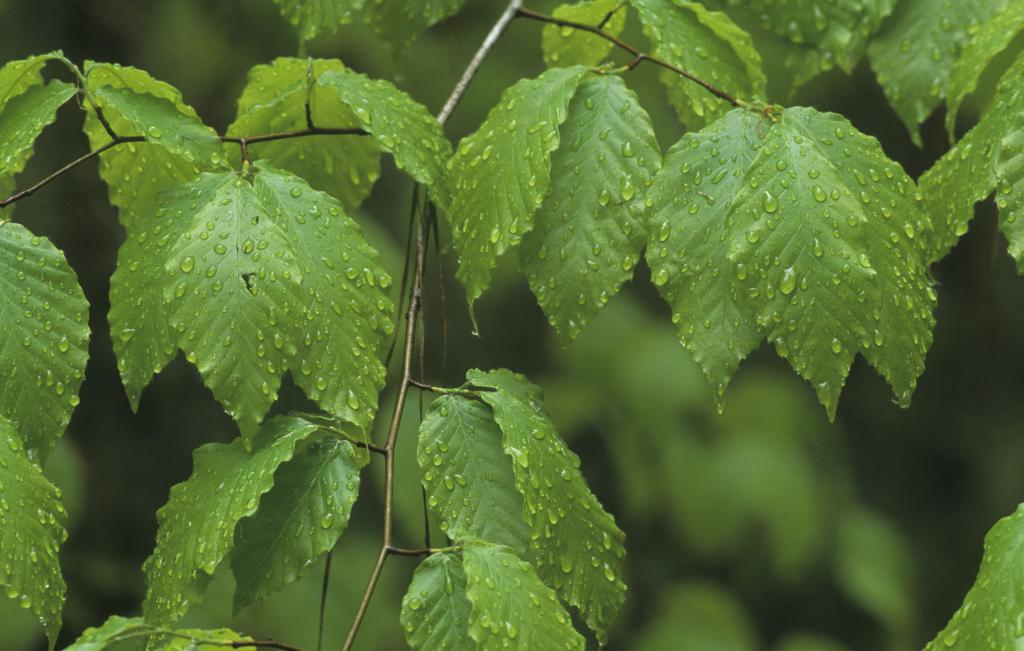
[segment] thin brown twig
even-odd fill
[[[280,651],[303,651],[298,647],[272,640],[238,640],[236,641],[228,641],[224,644],[214,641],[202,641],[201,644],[206,645],[218,645],[230,648],[239,648],[252,647],[272,649],[276,649]]]
[[[326,605],[328,592],[333,550],[329,550],[326,555],[325,565],[320,600],[317,645],[317,651],[322,651],[324,629]]]
[[[0,201],[0,208],[3,208],[20,200],[30,196],[42,188],[80,165],[110,149],[126,142],[139,142],[145,139],[141,137],[128,137],[112,141],[101,147],[81,156],[52,173],[40,181],[27,188],[16,193],[5,199]]]
[[[407,312],[405,316],[404,346],[401,377],[384,448],[385,469],[384,484],[384,522],[381,548],[342,649],[347,651],[351,649],[377,585],[385,562],[392,548],[394,493],[394,451],[413,372],[417,316],[422,298],[422,287],[425,263],[426,239],[429,231],[425,230],[423,221],[419,220],[416,241],[416,259]]]
[[[54,172],[35,184],[0,201],[0,209],[28,197],[81,164],[113,148],[126,143],[145,142],[145,136],[118,136],[103,116],[102,112],[97,109],[97,115],[107,132],[112,136],[112,140],[106,144],[83,155]],[[248,159],[248,145],[301,137],[335,135],[368,135],[366,131],[360,128],[325,128],[315,127],[301,130],[280,132],[243,137],[229,136],[218,136],[222,142],[239,144],[242,150],[244,160]]]
[[[305,129],[242,137],[228,136],[218,136],[222,142],[235,143],[240,144],[244,142],[250,145],[279,140],[312,136],[345,135],[370,135],[364,129],[357,127],[334,128],[310,127]]]
[[[431,231],[429,221],[423,217],[430,213],[426,210],[418,210],[419,219],[416,240],[415,264],[405,319],[404,345],[401,377],[385,444],[384,513],[383,541],[356,613],[341,651],[350,651],[379,581],[386,560],[389,555],[426,555],[434,552],[429,547],[419,550],[402,550],[392,546],[394,482],[394,451],[409,389],[413,385],[413,366],[417,327],[417,318],[422,302],[426,254]],[[522,6],[522,0],[511,0],[486,37],[451,93],[437,117],[439,124],[444,125],[465,93],[481,65]]]
[[[462,98],[483,62],[487,57],[499,39],[522,8],[523,0],[511,0],[486,37],[466,68],[437,117],[437,121],[442,125],[446,123],[457,105]]]
[[[742,100],[687,71],[680,68],[662,59],[644,52],[638,48],[603,30],[602,26],[595,26],[543,14],[524,8],[520,8],[515,12],[515,16],[558,26],[571,28],[590,33],[603,39],[634,56],[633,61],[626,67],[631,70],[644,61],[648,61],[656,65],[671,71],[700,86],[712,94],[736,107],[742,107],[746,105]]]

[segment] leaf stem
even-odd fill
[[[747,107],[746,103],[723,90],[689,72],[678,67],[665,60],[642,51],[638,48],[605,31],[603,27],[607,21],[607,17],[599,27],[539,13],[526,8],[521,7],[515,11],[516,17],[523,18],[562,27],[566,27],[590,33],[607,41],[632,55],[634,59],[626,66],[626,70],[632,70],[645,60],[653,64],[668,70],[688,80],[697,84],[712,94],[736,107]]]

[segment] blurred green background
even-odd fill
[[[612,649],[731,651],[918,650],[943,626],[974,579],[986,530],[1023,500],[1024,344],[1024,281],[1016,276],[990,207],[982,207],[970,231],[950,257],[934,268],[940,300],[936,338],[911,409],[897,409],[883,380],[858,359],[840,404],[837,422],[830,426],[811,392],[766,345],[742,366],[719,417],[710,390],[674,336],[668,308],[656,297],[645,266],[573,345],[563,350],[520,275],[508,264],[478,307],[482,338],[471,337],[461,288],[450,279],[454,258],[444,255],[450,332],[446,376],[442,373],[439,296],[433,259],[427,302],[428,379],[456,385],[466,368],[504,366],[526,373],[543,387],[557,424],[581,458],[590,485],[627,533],[629,598],[614,631]],[[231,440],[237,430],[181,357],[146,390],[138,414],[131,413],[118,377],[106,321],[108,282],[123,235],[92,161],[19,206],[14,217],[65,250],[91,303],[92,352],[79,408],[46,472],[63,487],[72,525],[61,556],[69,587],[62,644],[113,614],[136,614],[145,588],[140,566],[153,547],[157,509],[191,469],[191,450],[206,442]],[[0,62],[59,48],[77,62],[92,59],[138,66],[178,87],[209,124],[224,132],[250,67],[297,51],[296,38],[269,0],[0,0]],[[469,0],[462,15],[431,30],[406,51],[394,52],[358,25],[312,43],[311,55],[340,58],[355,69],[393,81],[436,112],[504,2]],[[925,124],[925,152],[914,148],[864,63],[851,75],[827,73],[789,101],[842,112],[916,176],[946,149],[940,115]],[[221,572],[186,624],[231,627],[257,637],[274,637],[308,649],[314,648],[322,564],[280,595],[232,616],[230,572]],[[325,647],[339,646],[379,545],[380,467],[375,463],[334,558]],[[447,131],[454,141],[476,128],[505,86],[541,71],[538,23],[514,23],[457,111]],[[399,277],[411,184],[386,162],[384,174],[358,217]],[[404,649],[397,608],[416,560],[395,557],[388,564],[357,646],[366,649]],[[420,408],[412,402],[401,432],[398,493],[399,541],[415,547],[423,537],[414,441]],[[33,181],[86,150],[79,112],[69,105],[46,133],[20,185]],[[627,76],[655,121],[664,150],[682,134],[651,68]],[[28,613],[0,598],[0,650],[43,649],[42,638]],[[771,41],[758,34],[775,90],[786,87],[773,61]],[[278,411],[308,404],[287,379]],[[635,20],[630,20],[626,38],[647,47]],[[1005,56],[994,64],[978,103],[983,103]],[[531,9],[551,10],[551,1],[531,0]]]

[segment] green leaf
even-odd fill
[[[714,236],[714,231],[724,229],[730,216],[736,212],[734,205],[746,189],[745,171],[752,166],[761,148],[767,125],[750,112],[736,110],[698,134],[688,134],[666,154],[663,167],[648,194],[652,206],[649,223],[651,229],[647,257],[655,285],[670,307],[680,340],[693,356],[721,400],[728,384],[742,360],[759,345],[764,336],[755,319],[756,309],[739,276],[744,274],[728,259],[731,235]],[[713,153],[716,142],[721,145],[722,171]],[[715,196],[702,189],[706,179]]]
[[[832,0],[794,0],[780,3],[775,0],[719,0],[728,2],[729,6],[738,8],[751,17],[762,27],[798,45],[811,47],[819,53],[818,58],[830,62],[835,61],[844,72],[850,73],[863,56],[869,37],[876,32],[884,19],[892,12],[897,0],[850,0],[839,2]]]
[[[453,553],[437,553],[426,558],[417,569],[402,602],[401,621],[409,646],[418,651],[460,651],[474,647],[470,634],[471,605],[466,594],[467,580],[461,559]]]
[[[647,255],[655,284],[672,308],[682,343],[692,352],[720,397],[739,362],[765,335],[815,389],[830,418],[834,417],[837,401],[855,355],[859,352],[888,380],[900,405],[908,405],[932,338],[934,295],[922,257],[926,223],[913,180],[883,153],[877,141],[858,132],[842,116],[793,107],[774,121],[737,109],[704,132],[687,134],[669,153],[651,192],[650,239]]]
[[[1018,647],[1024,631],[1024,504],[1014,514],[998,521],[985,537],[984,553],[977,580],[965,597],[962,607],[956,612],[944,630],[925,647],[925,651],[972,651],[983,648],[996,649],[1013,649]]]
[[[166,629],[154,626],[137,617],[129,618],[111,616],[101,626],[89,628],[70,646],[63,651],[104,651],[108,649],[123,648],[121,643],[135,641],[148,640],[148,648],[158,651],[221,651],[227,647],[226,642],[238,642],[248,639],[231,630],[223,628],[211,630],[193,629]],[[250,651],[256,651],[254,646],[231,646],[235,648]]]
[[[0,223],[0,329],[5,334],[0,350],[0,415],[15,423],[32,458],[38,461],[48,454],[64,431],[76,406],[88,356],[88,305],[75,275],[62,254],[49,240],[35,236],[18,223]]]
[[[162,635],[163,645],[151,647],[156,651],[222,651],[226,648],[239,649],[243,651],[258,651],[256,646],[227,645],[226,642],[232,642],[249,641],[250,638],[244,637],[232,630],[224,628],[210,630],[198,629],[179,629],[170,634]]]
[[[586,70],[580,67],[550,69],[535,79],[521,80],[505,91],[478,131],[462,140],[447,166],[452,199],[448,217],[451,222],[453,242],[459,257],[459,267],[456,275],[466,289],[471,312],[474,304],[490,284],[490,275],[498,257],[521,243],[523,235],[532,229],[534,214],[540,206],[548,189],[551,168],[550,155],[559,146],[559,127],[565,121],[569,102]]]
[[[933,262],[943,258],[967,230],[974,213],[974,204],[984,199],[998,188],[997,203],[1000,213],[1000,227],[1007,236],[1010,254],[1017,260],[1018,271],[1024,270],[1024,220],[1020,220],[1020,200],[1016,199],[1024,172],[1019,154],[1024,121],[1024,93],[1020,90],[1024,82],[1024,56],[1019,56],[999,82],[992,106],[975,127],[926,172],[921,176],[919,183],[928,213],[934,225],[934,234],[930,239],[927,260]]]
[[[38,111],[41,107],[36,106],[36,101],[21,102],[21,108],[12,109],[9,113],[4,113],[8,104],[24,93],[43,84],[42,69],[50,61],[62,55],[59,51],[47,54],[34,56],[24,59],[11,61],[0,67],[0,129],[9,122],[13,125],[25,119],[24,111]],[[7,157],[5,152],[13,152],[14,148],[7,141],[10,136],[6,136],[0,146],[0,199],[5,199],[14,193],[15,187],[14,176],[22,171],[32,152],[31,145],[6,162],[2,161]],[[35,134],[30,138],[33,142],[45,126],[53,121],[56,109],[54,108],[54,115],[48,115],[45,111],[38,116],[42,122],[38,124],[27,124],[26,134]],[[47,105],[51,104],[58,93],[55,87],[49,91],[44,91],[38,95],[39,99],[47,97]],[[0,209],[0,218],[9,219],[13,211],[13,205]],[[23,116],[16,117],[16,113]]]
[[[953,67],[949,83],[947,102],[946,126],[951,142],[955,141],[955,130],[957,114],[964,98],[974,91],[981,75],[997,54],[1003,51],[1020,31],[1024,28],[1024,3],[1010,2],[1000,10],[984,18],[983,22],[969,31],[970,37]]]
[[[445,19],[457,14],[467,0],[371,0],[365,7],[364,20],[374,32],[386,40],[396,48],[404,48],[411,44],[422,32]]]
[[[525,651],[535,649],[585,649],[585,640],[572,628],[571,619],[559,602],[555,593],[540,580],[534,567],[519,558],[512,549],[505,546],[470,540],[465,543],[463,554],[464,567],[467,579],[467,595],[471,605],[469,633],[479,649],[513,649]]]
[[[452,149],[438,122],[427,109],[391,83],[383,80],[373,80],[366,76],[346,69],[334,69],[326,72],[318,78],[318,84],[336,91],[341,102],[350,108],[363,128],[373,136],[379,146],[393,155],[397,166],[419,182],[427,186],[433,200],[441,207],[447,207],[448,196],[445,186],[444,163],[451,157]]]
[[[78,639],[63,651],[104,651],[116,644],[123,639],[132,639],[145,636],[151,629],[141,617],[126,618],[119,616],[111,616],[100,626],[87,628]]]
[[[635,213],[660,166],[661,154],[649,116],[619,77],[608,75],[584,79],[569,106],[568,117],[561,130],[561,145],[551,157],[551,187],[535,218],[535,228],[524,237],[520,264],[540,305],[565,344],[574,340],[589,319],[631,278],[647,237],[644,224]]]
[[[340,100],[335,90],[315,83],[318,77],[328,71],[342,69],[342,62],[335,60],[277,58],[271,64],[254,66],[249,73],[249,80],[238,102],[237,118],[227,129],[228,135],[238,137],[302,130],[307,127],[305,110],[306,98],[310,99],[311,115],[314,125],[325,128],[349,128],[361,126],[352,110]],[[256,158],[262,158],[307,180],[312,187],[337,197],[347,212],[354,211],[369,194],[380,173],[380,151],[372,138],[358,135],[321,136],[294,138],[249,145],[250,153]],[[241,157],[239,151],[231,150],[228,158],[240,165]]]
[[[139,314],[162,315],[162,294],[137,289],[163,285],[163,266],[152,264],[154,240],[143,246],[121,246],[117,265],[111,279],[109,323],[119,371],[132,408],[137,409],[141,393],[152,377],[171,361],[175,353],[174,336],[164,319],[138,320]],[[124,144],[109,150],[100,156],[100,175],[108,186],[109,201],[119,210],[120,223],[129,231],[129,241],[136,221],[146,214],[152,214],[150,209],[156,195],[165,189],[198,176],[200,167],[160,145],[141,142]],[[135,68],[87,62],[85,68],[92,87],[124,88],[166,99],[174,104],[179,112],[198,119],[194,110],[183,102],[179,91]],[[93,149],[110,143],[110,138],[92,110],[86,113],[85,130]],[[131,122],[115,112],[104,115],[117,134],[136,135]]]
[[[457,396],[442,396],[435,401],[421,424],[417,454],[430,507],[439,516],[441,529],[453,540],[475,538],[509,546],[525,557],[530,547],[530,533],[523,519],[524,507],[522,497],[516,490],[512,463],[502,449],[502,434],[494,420],[489,407],[477,401]]]
[[[150,213],[130,230],[121,258],[141,263],[128,269],[128,295],[143,303],[161,303],[155,312],[134,313],[128,327],[152,332],[169,322],[174,342],[199,369],[207,386],[238,422],[244,437],[250,437],[276,397],[283,372],[292,368],[297,384],[325,410],[365,431],[372,421],[385,372],[380,360],[385,339],[392,330],[393,306],[386,292],[391,279],[383,269],[378,253],[366,243],[357,224],[345,215],[336,199],[260,162],[246,176],[235,173],[206,174],[196,181],[170,190],[159,197]],[[165,270],[157,276],[143,271],[143,262]]]
[[[223,148],[215,132],[200,121],[198,117],[182,110],[171,100],[143,92],[137,92],[128,87],[101,86],[91,88],[92,95],[100,101],[100,108],[106,113],[115,113],[131,125],[131,131],[127,133],[115,131],[119,136],[141,136],[149,143],[162,147],[173,156],[182,158],[202,169],[215,169],[225,167]]]
[[[72,85],[54,79],[45,86],[33,86],[3,104],[0,110],[0,179],[10,179],[23,170],[32,153],[34,143],[44,128],[55,121],[58,109],[77,93],[77,89]],[[2,198],[7,198],[6,192]]]
[[[176,229],[160,256],[149,263],[164,266],[164,310],[180,347],[199,370],[207,387],[237,422],[244,437],[251,437],[275,398],[281,377],[298,345],[287,329],[298,320],[302,310],[301,293],[302,268],[297,264],[293,247],[281,223],[280,206],[264,203],[249,182],[236,173],[204,174],[199,180],[176,188],[157,199],[155,217],[172,218]],[[158,221],[149,237],[160,238]],[[164,315],[137,315],[138,319],[160,318]]]
[[[279,417],[265,423],[247,451],[244,439],[239,438],[228,444],[207,444],[195,450],[193,474],[186,481],[171,488],[169,501],[156,513],[159,525],[155,550],[142,567],[147,577],[148,589],[143,608],[147,621],[157,625],[171,624],[184,615],[199,598],[217,567],[233,547],[236,526],[240,520],[255,513],[261,496],[271,490],[277,468],[292,458],[296,445],[318,430],[316,425],[296,417]]]
[[[34,55],[27,58],[7,62],[0,69],[0,111],[11,100],[32,87],[43,84],[41,71],[48,62],[60,57],[62,53],[58,51],[40,55]]]
[[[300,578],[316,559],[333,548],[347,526],[352,507],[358,496],[361,462],[351,443],[336,438],[314,443],[277,469],[274,479],[274,487],[262,498],[257,513],[239,523],[232,555],[232,567],[236,582],[235,605],[236,612],[253,602],[277,591]]]
[[[611,51],[615,45],[608,40],[584,31],[548,24],[542,29],[542,47],[545,64],[549,67],[579,65],[594,67],[601,63]],[[619,36],[625,27],[627,12],[621,0],[584,0],[573,4],[565,4],[557,7],[552,15],[556,18],[597,27],[603,23],[603,31],[614,36]]]
[[[741,100],[755,100],[765,95],[766,78],[761,66],[761,59],[748,33],[741,29],[724,13],[709,10],[699,3],[680,0],[631,0],[639,14],[646,34],[653,44],[656,56]],[[659,74],[680,120],[691,129],[697,129],[721,116],[730,109],[730,105],[697,84],[672,71],[664,70]]]
[[[0,512],[3,522],[0,532],[0,582],[7,597],[16,600],[23,608],[30,609],[40,621],[53,649],[61,626],[61,615],[66,589],[59,564],[58,549],[67,537],[65,529],[66,513],[60,501],[60,491],[44,477],[38,465],[31,460],[12,423],[0,416]]]
[[[192,162],[174,153],[164,145],[142,142],[125,144],[107,151],[100,158],[100,175],[108,186],[110,202],[118,208],[121,223],[128,228],[140,212],[147,210],[154,196],[162,190],[179,182],[191,179],[200,174],[199,159]],[[199,119],[193,108],[184,103],[180,92],[171,85],[153,78],[147,73],[137,68],[86,61],[85,70],[91,88],[108,87],[112,89],[122,88],[168,100],[175,106],[178,112],[198,123]],[[86,113],[85,130],[92,148],[96,149],[110,142],[110,137],[91,109]],[[103,114],[113,130],[121,136],[141,135],[132,121],[112,110]]]
[[[901,0],[879,34],[870,43],[868,52],[872,67],[889,101],[917,144],[922,145],[918,127],[932,112],[946,95],[955,64],[980,17],[993,15],[1007,5],[1010,0]]]
[[[297,28],[300,44],[319,35],[335,33],[340,25],[351,23],[357,13],[363,6],[365,0],[273,0],[284,18]]]
[[[486,372],[471,370],[466,377],[473,386],[494,389],[480,392],[482,399],[494,409],[494,417],[502,430],[504,451],[512,457],[516,488],[523,495],[525,506],[524,516],[530,528],[533,548],[531,558],[544,581],[554,586],[563,599],[575,606],[603,644],[607,641],[609,627],[625,599],[626,587],[622,580],[625,551],[624,535],[590,490],[579,468],[579,459],[564,443],[543,407],[540,389],[520,375],[504,370]]]
[[[262,163],[254,181],[257,194],[265,207],[265,213],[283,229],[295,251],[295,263],[303,272],[300,318],[290,324],[282,318],[281,323],[289,326],[298,349],[290,364],[296,384],[325,411],[356,426],[362,432],[369,431],[378,407],[378,395],[385,382],[386,370],[382,362],[388,338],[392,333],[395,308],[389,294],[392,280],[385,270],[379,252],[367,242],[359,225],[345,214],[338,202],[327,194],[311,190],[303,180]]]

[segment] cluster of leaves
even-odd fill
[[[165,630],[195,604],[218,565],[231,553],[238,609],[298,578],[311,562],[333,547],[347,524],[385,376],[382,354],[395,326],[390,276],[350,215],[378,178],[381,152],[422,187],[450,229],[471,311],[488,288],[498,259],[514,250],[542,310],[567,345],[632,275],[643,255],[679,334],[721,401],[740,362],[766,339],[812,385],[830,418],[858,352],[890,383],[898,403],[908,405],[932,339],[936,298],[927,271],[964,233],[975,203],[995,191],[1011,253],[1024,265],[1024,232],[1016,221],[1024,204],[1024,57],[1009,67],[985,116],[917,185],[880,145],[837,114],[768,105],[758,40],[781,40],[794,86],[835,65],[849,71],[867,54],[894,108],[912,133],[944,98],[951,135],[959,108],[987,66],[1024,26],[1024,12],[1014,0],[827,2],[823,0],[588,0],[558,8],[541,38],[548,71],[509,87],[477,130],[453,148],[428,110],[387,81],[369,79],[336,61],[285,58],[254,68],[225,136],[207,127],[175,88],[135,68],[89,61],[80,69],[56,52],[9,63],[0,70],[0,196],[10,195],[40,133],[75,96],[85,113],[84,127],[127,235],[111,282],[109,319],[123,384],[134,408],[151,379],[181,350],[241,430],[237,441],[197,449],[193,476],[171,490],[147,572],[146,620],[113,620],[90,634],[97,649],[125,634],[215,643],[218,635]],[[566,603],[603,643],[623,598],[624,536],[587,487],[576,458],[557,434],[534,386],[513,373],[471,371],[464,386],[436,400],[421,429],[419,455],[429,502],[453,544],[423,561],[403,605],[403,625],[414,648],[584,647]],[[87,355],[87,303],[61,251],[14,222],[5,206],[0,211],[0,314],[7,336],[0,353],[0,508],[8,525],[0,536],[0,584],[41,619],[52,644],[56,639],[64,590],[56,554],[65,534],[59,496],[39,470],[76,407]],[[458,0],[277,0],[305,41],[360,16],[398,46],[461,8]],[[1019,599],[983,578],[942,639],[947,646],[997,639],[1009,645],[1021,635]],[[669,100],[689,132],[663,155],[650,120],[622,76],[645,59],[659,64]],[[286,371],[326,415],[266,418]],[[633,10],[653,48],[620,67],[605,62]],[[994,528],[983,573],[1004,571],[1022,529],[1016,516]],[[68,67],[78,86],[41,75],[50,62]]]

